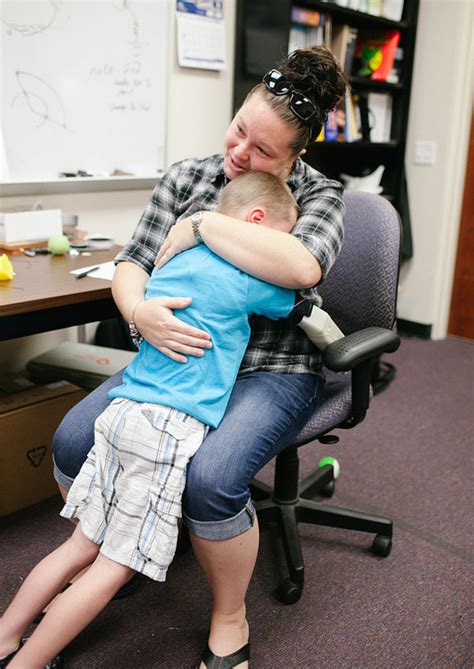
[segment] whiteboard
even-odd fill
[[[83,171],[99,176],[109,175],[118,169],[140,176],[154,174],[165,167],[166,110],[168,62],[169,4],[167,0],[2,0],[0,5],[1,35],[1,77],[0,88],[3,137],[0,146],[3,181],[57,179],[60,173]]]

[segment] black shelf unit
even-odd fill
[[[377,92],[390,94],[392,101],[392,122],[389,142],[377,143],[364,141],[347,143],[343,142],[319,142],[312,144],[305,156],[306,161],[329,177],[336,178],[342,173],[360,176],[371,172],[381,164],[386,165],[382,181],[383,195],[392,202],[400,214],[403,226],[402,259],[409,259],[413,254],[409,206],[404,162],[417,23],[419,0],[405,0],[401,21],[395,21],[339,6],[335,3],[316,0],[279,0],[273,3],[266,0],[238,0],[237,11],[234,93],[234,110],[238,109],[250,89],[261,80],[263,73],[275,65],[288,51],[292,7],[297,6],[318,11],[331,17],[333,27],[345,24],[363,31],[397,30],[401,33],[399,46],[404,50],[399,82],[376,81],[357,76],[349,76],[352,91],[359,94]]]

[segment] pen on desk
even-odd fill
[[[98,266],[95,267],[92,267],[85,270],[75,275],[77,280],[78,279],[83,278],[92,272],[101,268]]]

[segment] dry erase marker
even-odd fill
[[[76,273],[76,278],[79,279],[86,276],[92,272],[96,270],[100,269],[99,265],[85,270],[84,271],[77,274]]]

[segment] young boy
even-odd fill
[[[163,268],[154,270],[148,283],[145,300],[160,296],[190,295],[193,303],[179,315],[183,320],[210,333],[213,346],[201,357],[190,357],[186,365],[174,362],[144,340],[136,357],[125,371],[122,385],[111,392],[112,402],[96,421],[94,446],[73,485],[61,514],[79,521],[71,538],[41,561],[29,575],[0,621],[0,668],[8,665],[12,669],[42,668],[98,615],[118,590],[138,571],[157,581],[163,581],[175,552],[187,464],[211,428],[217,427],[224,414],[250,336],[249,315],[258,314],[274,319],[288,316],[294,305],[294,291],[274,286],[247,275],[212,253],[203,243],[174,257]],[[247,173],[233,180],[223,189],[218,211],[253,223],[272,226],[289,233],[296,223],[297,205],[287,186],[274,176],[261,173]],[[90,564],[89,569],[53,603],[29,640],[20,648],[19,639],[35,617],[74,576]]]

